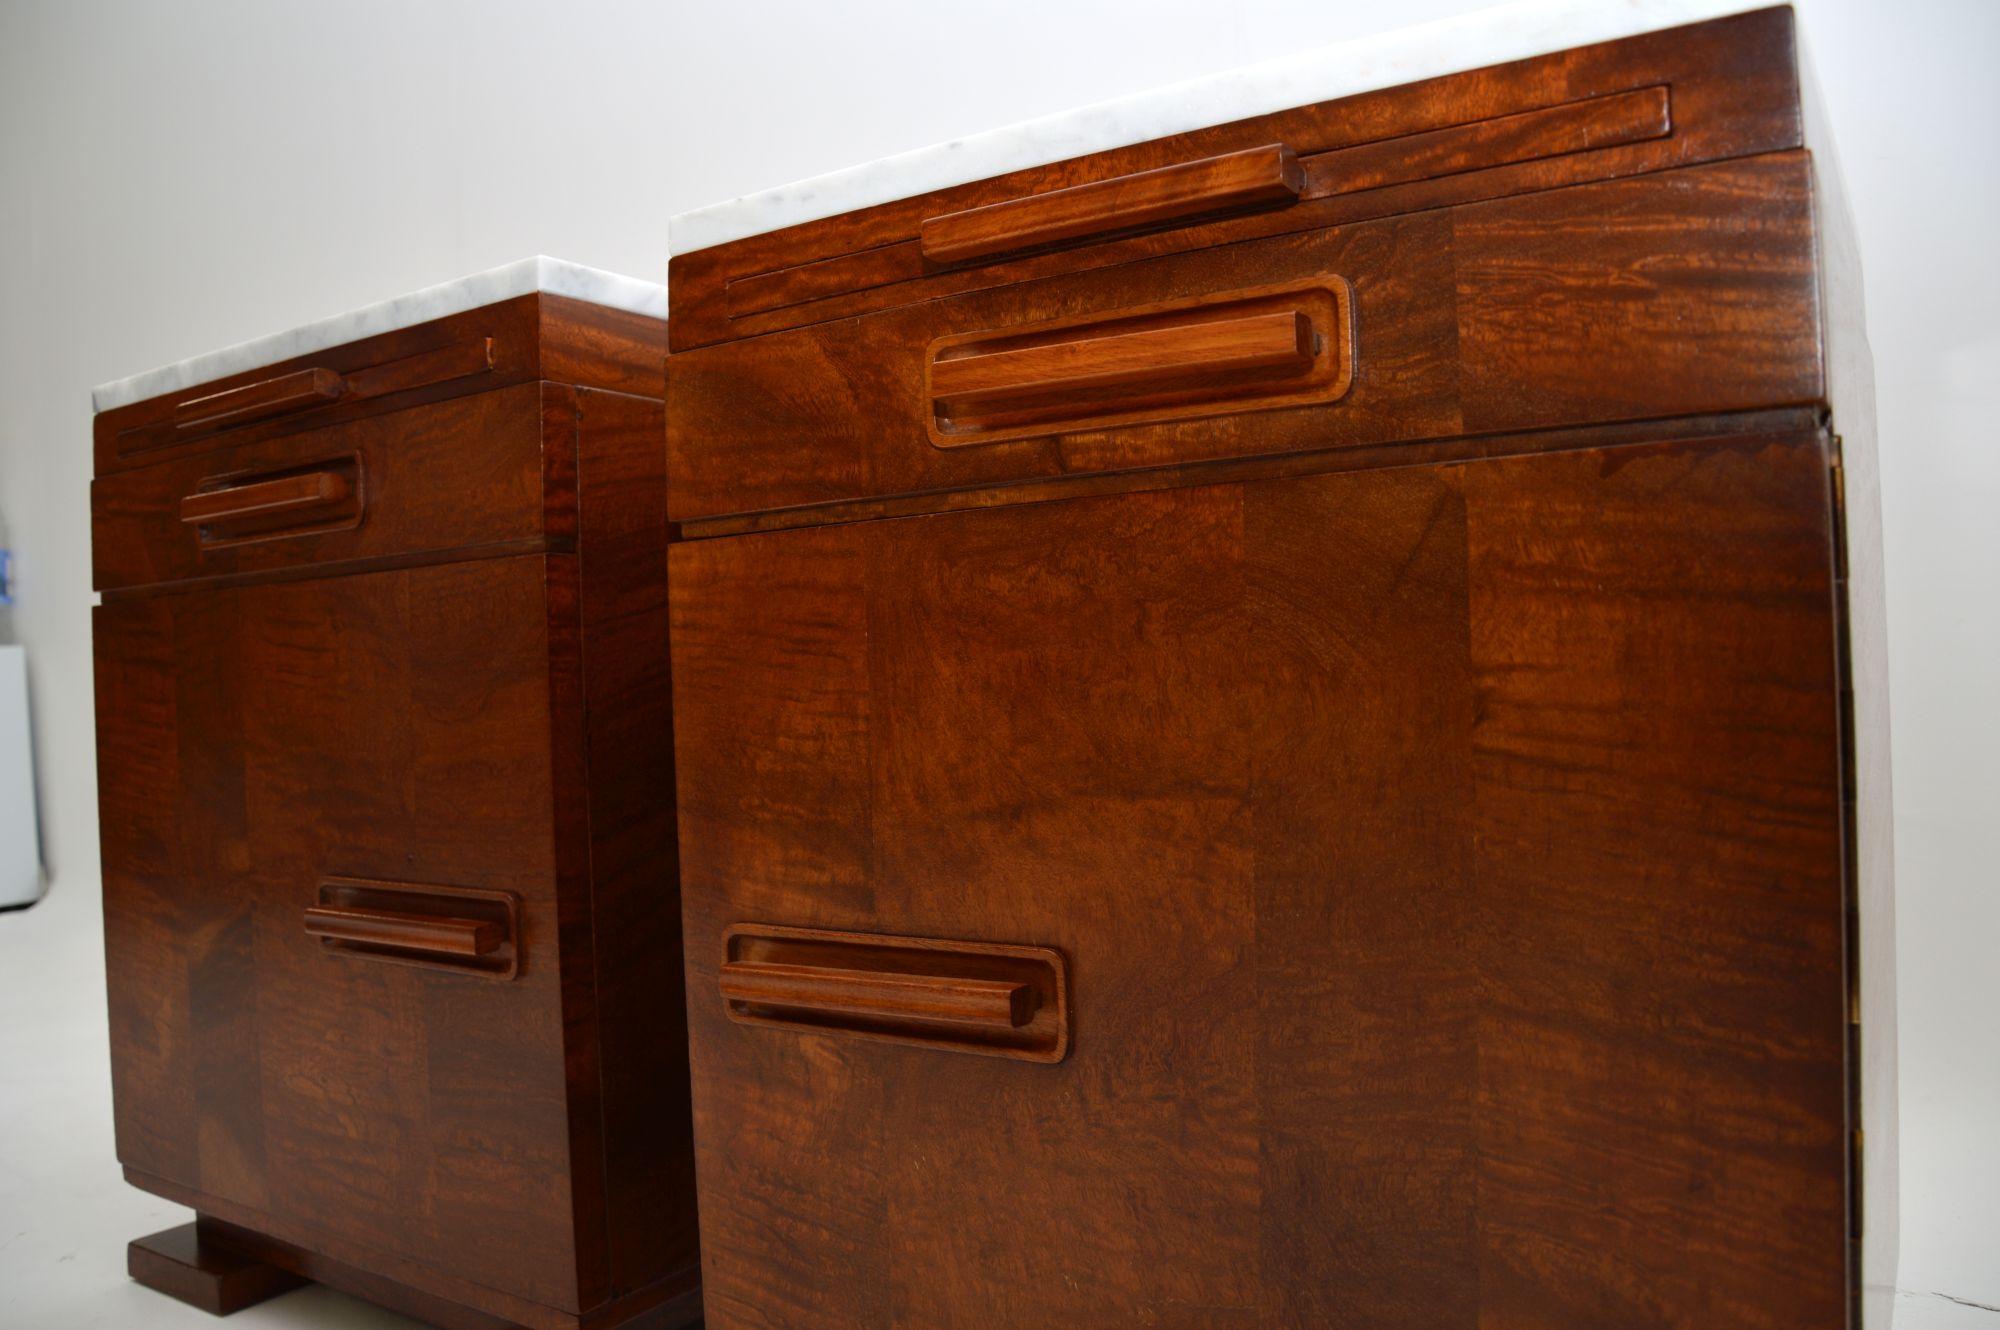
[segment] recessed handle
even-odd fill
[[[350,479],[336,471],[317,471],[189,494],[180,503],[180,520],[185,524],[202,525],[247,519],[305,514],[344,503],[354,491]]]
[[[490,920],[436,916],[384,910],[346,908],[318,905],[304,910],[304,928],[309,935],[335,941],[456,959],[481,957],[496,951],[504,939],[502,927]]]
[[[1173,225],[1296,202],[1305,179],[1294,151],[1284,144],[1273,144],[924,219],[919,228],[923,258],[938,264],[960,264],[1124,233]]]
[[[1353,315],[1349,283],[1330,273],[1314,281],[1225,292],[1020,326],[1004,326],[942,336],[927,348],[923,384],[929,441],[942,449],[1271,408],[1326,404],[1344,395],[1353,380]]]
[[[946,420],[1022,405],[1090,405],[1112,395],[1138,394],[1165,387],[1192,389],[1219,378],[1280,377],[1307,373],[1314,364],[1316,342],[1311,320],[1302,310],[1281,311],[1205,320],[1108,335],[1090,335],[1038,345],[939,359],[931,369],[931,389],[937,416]]]
[[[303,929],[330,953],[347,958],[507,980],[520,972],[522,943],[518,902],[510,893],[481,889],[329,877],[321,882],[314,902],[303,910]]]
[[[926,1020],[1010,1030],[1027,1024],[1038,1004],[1037,994],[1029,984],[1004,980],[855,970],[816,965],[728,962],[721,967],[720,989],[728,1001],[807,1012]]]
[[[340,374],[328,369],[310,368],[182,402],[174,409],[174,426],[177,431],[210,430],[245,423],[335,401],[343,395],[346,386]]]
[[[1068,1048],[1067,979],[1063,955],[1048,947],[853,933],[759,924],[739,924],[725,930],[717,984],[729,1018],[744,1025],[847,1036],[1036,1062],[1061,1062]]]

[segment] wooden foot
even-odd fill
[[[216,1315],[228,1315],[309,1282],[297,1275],[242,1254],[201,1231],[197,1221],[132,1241],[128,1246],[128,1275],[139,1283]]]

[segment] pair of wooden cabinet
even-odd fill
[[[665,409],[636,381],[658,338],[545,295],[99,418],[99,695],[120,1154],[135,1182],[195,1205],[205,1252],[142,1249],[165,1284],[202,1259],[236,1278],[320,1276],[449,1324],[671,1325],[691,1314],[696,1172],[705,1323],[721,1327],[1827,1327],[1854,1323],[1861,1277],[1861,912],[1877,909],[1873,705],[1854,692],[1879,625],[1864,510],[1870,457],[1843,239],[1805,144],[1791,13],[1776,9],[1372,92],[959,186],[677,256]],[[487,378],[355,393],[356,378],[484,340]],[[322,371],[347,390],[276,419],[221,409],[309,391]]]

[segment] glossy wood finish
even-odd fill
[[[1844,1315],[1846,1086],[1838,716],[1825,439],[1796,436],[1649,445],[1146,493],[691,543],[676,548],[674,573],[684,886],[710,1325],[1313,1326],[1344,1318],[1377,1327],[1826,1327]],[[700,999],[718,980],[711,943],[742,915],[816,927],[1045,939],[1073,965],[1075,1051],[1056,1068],[928,1057],[918,1050],[734,1029]],[[950,1218],[976,1196],[979,1237]]]
[[[542,388],[524,385],[182,457],[98,478],[92,488],[95,585],[101,590],[196,582],[288,570],[324,572],[368,567],[384,556],[446,558],[481,546],[501,554],[567,547],[575,499],[575,451],[546,436],[541,417]],[[349,482],[346,495],[289,510],[229,514],[246,489],[253,503],[272,486],[290,488],[323,473],[337,473]],[[188,521],[190,499],[201,521]]]
[[[342,396],[346,386],[339,374],[324,368],[311,368],[259,380],[220,392],[182,400],[172,410],[176,430],[214,430],[333,401]]]
[[[1274,144],[924,219],[919,229],[920,247],[926,260],[949,265],[1079,242],[1085,239],[1184,223],[1196,219],[1295,202],[1304,180],[1296,154],[1283,144]]]
[[[1061,952],[1049,947],[737,923],[724,931],[718,988],[729,1018],[747,1025],[833,1033],[945,1051],[973,1053],[1038,1062],[1060,1062],[1068,1053],[1071,1023],[1067,961]]]
[[[104,603],[96,612],[101,804],[117,1144],[129,1178],[230,1229],[230,1246],[280,1268],[335,1282],[439,1324],[552,1329],[685,1323],[698,1276],[678,981],[670,964],[680,945],[671,821],[647,804],[671,779],[664,587],[666,527],[658,397],[530,379],[469,394],[348,401],[242,426],[133,466],[116,449],[128,423],[101,416],[96,543]],[[664,354],[660,324],[636,347],[625,320],[565,301],[547,326],[532,297],[322,354],[351,380],[368,367],[485,359],[490,329],[518,375],[555,358],[621,382],[638,356]],[[320,485],[336,464],[351,465],[366,517],[336,529],[286,530],[226,545],[196,538],[247,516],[229,507]],[[127,409],[133,422],[168,408],[158,400]],[[188,495],[216,505],[181,520]]]
[[[348,942],[432,954],[454,959],[476,957],[496,949],[502,940],[501,929],[486,921],[376,910],[362,910],[318,906],[308,907],[302,916],[306,932],[325,941]]]
[[[1770,10],[1386,89],[1000,176],[675,257],[671,275],[676,351],[1026,281],[1280,235],[1801,147],[1802,139],[1793,19],[1788,9]],[[1308,173],[1301,200],[1291,206],[1020,257],[945,268],[924,258],[918,236],[923,219],[1273,144],[1292,146]],[[1666,133],[1653,134],[1656,89],[1665,89],[1672,111]],[[1349,173],[1391,172],[1378,188],[1342,190]]]
[[[1823,396],[1810,167],[1804,154],[1788,153],[1272,239],[1049,279],[677,354],[668,428],[674,518],[685,524],[719,516],[1237,457],[1808,403]],[[1055,316],[1100,323],[1175,304],[1191,319],[1248,291],[1339,281],[1351,287],[1357,373],[1340,396],[1242,413],[1226,402],[1160,422],[1006,434],[984,447],[931,447],[934,415],[923,385],[929,346],[941,337],[1006,337],[1046,325]]]
[[[544,380],[656,397],[661,393],[661,322],[655,319],[540,292],[362,340],[101,413],[94,420],[96,471],[100,476],[227,443],[239,444],[525,382]],[[343,391],[318,401],[300,401],[276,417],[203,419],[202,401],[291,381],[303,373],[328,386],[337,378]]]
[[[709,1325],[717,1327],[1368,1327],[1372,1330],[1814,1330],[1855,1325],[1858,980],[1847,512],[1833,389],[1825,251],[1833,236],[1802,135],[1791,14],[1772,10],[1273,115],[911,199],[678,258],[667,454],[675,484],[672,595],[687,980]],[[743,957],[731,947],[741,928],[1039,944],[1063,957],[1073,1040],[1059,1062],[942,1057],[924,1044],[854,1038],[854,1008],[893,1002],[829,956]],[[1063,397],[1068,355],[1112,376],[1125,319],[1229,326],[1232,300],[1339,281],[1351,293],[1352,381],[1328,399],[1086,417]],[[1287,207],[945,267],[918,253],[921,221],[1278,142],[1295,149],[1303,184]],[[964,1031],[1002,1029],[999,990],[947,995]]]
[[[940,447],[982,446],[1010,439],[1224,414],[1339,399],[1353,380],[1353,307],[1350,286],[1336,275],[1302,286],[1170,302],[1123,311],[1116,318],[1062,318],[1023,327],[939,338],[932,343],[924,368],[930,442]]]
[[[318,470],[297,475],[203,491],[182,498],[179,513],[182,524],[203,524],[274,515],[290,517],[339,503],[348,498],[355,490],[351,479],[335,470]]]
[[[132,1241],[128,1246],[127,1271],[133,1280],[217,1316],[226,1316],[301,1286],[305,1280],[283,1269],[246,1256],[203,1236],[197,1224],[192,1222]]]
[[[397,964],[425,965],[454,972],[510,979],[519,973],[521,961],[519,898],[509,892],[334,877],[320,882],[315,903],[307,906],[300,917],[305,930],[331,952]]]
[[[1314,332],[1310,320],[1297,311],[1206,320],[1176,327],[1067,340],[1050,345],[987,353],[933,362],[930,385],[936,410],[948,419],[1049,396],[1069,403],[1171,383],[1184,375],[1256,374],[1283,377],[1301,373],[1313,363]]]

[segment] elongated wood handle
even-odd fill
[[[919,233],[923,258],[939,264],[957,264],[1075,243],[1113,234],[1168,226],[1297,201],[1305,178],[1293,150],[1280,143],[923,219]]]
[[[342,396],[346,388],[341,375],[329,369],[313,368],[279,376],[182,402],[174,409],[174,427],[180,431],[219,429],[330,402]]]
[[[1280,310],[1058,342],[939,360],[931,368],[931,391],[935,410],[942,419],[974,415],[1028,402],[1050,407],[1070,400],[1082,404],[1164,388],[1189,389],[1205,387],[1222,377],[1274,377],[1311,371],[1317,344],[1311,318],[1301,310]]]
[[[180,503],[180,520],[187,524],[206,524],[255,517],[274,517],[292,513],[305,513],[343,502],[353,491],[348,477],[329,470],[279,478],[188,495]]]
[[[720,991],[729,1002],[838,1016],[882,1017],[943,1022],[1007,1030],[1027,1025],[1037,1005],[1034,989],[1029,984],[1002,980],[854,970],[812,965],[731,961],[721,966]]]
[[[503,930],[494,921],[446,917],[385,910],[316,905],[304,911],[304,927],[307,934],[336,942],[395,948],[402,951],[452,958],[475,958],[495,951],[503,940]]]

